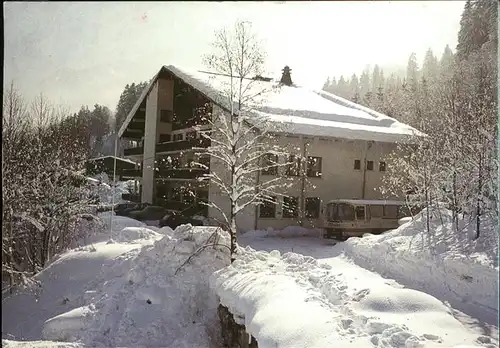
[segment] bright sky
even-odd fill
[[[236,18],[251,21],[258,36],[264,40],[268,58],[266,63],[269,70],[278,75],[285,64],[292,68],[292,78],[295,83],[320,88],[328,76],[358,73],[368,64],[405,66],[409,55],[413,50],[420,58],[430,46],[439,57],[447,43],[453,50],[456,45],[460,16],[464,5],[464,1],[351,1],[326,2],[91,2],[87,3],[39,2],[4,2],[4,37],[5,43],[4,86],[13,80],[28,100],[42,92],[55,103],[63,105],[75,112],[82,105],[104,104],[114,111],[120,94],[127,83],[149,80],[164,65],[171,64],[202,69],[201,55],[207,52],[215,29],[234,24]]]

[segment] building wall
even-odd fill
[[[155,161],[156,154],[155,149],[159,136],[165,127],[163,123],[160,123],[160,110],[164,109],[173,110],[173,80],[158,79],[147,96],[146,99],[146,113],[145,128],[144,145],[143,160],[142,181],[141,179],[142,189],[141,200],[152,204],[154,195]]]
[[[282,149],[291,154],[296,154],[300,156],[309,156],[322,157],[322,177],[284,177],[293,181],[278,193],[299,198],[299,207],[305,207],[305,197],[318,197],[321,201],[321,211],[323,210],[325,203],[333,199],[345,198],[356,199],[385,199],[377,188],[381,185],[383,176],[388,174],[379,171],[379,162],[384,161],[386,156],[395,148],[395,144],[338,139],[325,139],[295,136],[281,136],[276,140]],[[252,229],[263,229],[272,228],[279,229],[292,225],[301,225],[306,228],[321,227],[321,219],[306,219],[304,210],[299,208],[299,215],[295,218],[283,218],[283,198],[277,196],[276,218],[255,218],[258,214],[258,209],[252,209],[241,215],[239,229],[245,231]],[[220,194],[219,190],[211,185],[210,199],[229,211],[227,199]],[[211,168],[223,176],[223,172],[220,163],[214,162]],[[260,182],[272,180],[276,176],[260,175]],[[366,161],[373,161],[373,170],[365,172]],[[361,169],[354,169],[354,162],[357,159],[361,161]],[[279,167],[278,175],[285,175],[285,167]],[[287,159],[283,157],[278,159],[281,164],[286,163]],[[363,189],[363,179],[365,184]]]
[[[321,157],[322,161],[322,177],[294,177],[292,186],[286,189],[286,195],[299,197],[299,202],[307,197],[319,197],[321,201],[321,213],[327,202],[333,199],[349,198],[354,199],[385,199],[377,188],[382,184],[382,176],[388,174],[379,171],[379,162],[384,161],[386,156],[395,149],[395,144],[371,142],[353,140],[335,139],[306,138],[298,137],[281,137],[279,141],[281,146],[292,154]],[[308,228],[321,227],[321,219],[306,219],[301,208],[297,218],[283,218],[283,199],[279,196],[276,212],[276,218],[258,218],[257,229],[265,229],[269,227],[280,229],[292,225],[300,225],[302,219],[302,226]],[[373,171],[365,171],[365,160],[373,162]],[[359,170],[354,169],[354,161],[357,159],[361,161],[361,166]],[[278,168],[280,174],[284,175],[285,167]],[[261,180],[270,180],[269,176],[263,175]],[[365,174],[365,185],[363,194],[363,178]],[[286,159],[282,158],[279,162],[286,163]],[[304,195],[301,194],[304,186]]]

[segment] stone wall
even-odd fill
[[[233,315],[228,308],[220,304],[218,308],[218,313],[221,324],[222,336],[225,346],[229,348],[258,348],[257,342],[253,336],[250,336],[251,340],[249,339],[249,335],[246,331],[246,327],[235,322]]]

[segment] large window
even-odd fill
[[[301,159],[299,156],[293,155],[289,155],[287,161],[288,164],[286,170],[286,175],[289,176],[299,176],[300,174]]]
[[[284,198],[283,196],[283,217],[286,218],[293,218],[298,216],[298,208],[299,198],[297,197],[289,197],[285,196]]]
[[[173,137],[173,141],[179,141],[183,140],[183,134],[181,133],[177,133],[179,134],[174,134]]]
[[[170,110],[161,109],[160,112],[160,121],[163,122],[168,123],[172,122],[172,118],[173,112]]]
[[[366,167],[367,165],[366,169],[369,171],[373,171],[374,167],[374,162],[370,160],[369,159],[366,163]]]
[[[365,220],[365,206],[356,206],[355,211],[356,219],[359,220]]]
[[[322,158],[320,157],[308,156],[307,161],[307,176],[310,177],[322,177]]]
[[[191,132],[187,132],[186,135],[186,140],[196,139],[196,131],[189,131]]]
[[[361,161],[359,159],[355,159],[357,160],[354,160],[354,170],[360,170],[361,168]]]
[[[316,197],[307,197],[305,203],[305,208],[306,218],[314,219],[319,218],[320,214],[320,198]]]
[[[259,217],[262,218],[275,218],[276,214],[276,198],[272,196],[272,200],[270,201],[263,202],[259,207]]]
[[[278,167],[277,165],[278,161],[278,157],[276,154],[268,153],[263,156],[263,160],[261,174],[266,175],[277,175],[277,171]]]

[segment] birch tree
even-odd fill
[[[220,223],[231,233],[231,263],[235,259],[237,236],[237,216],[244,212],[245,208],[266,203],[276,204],[276,197],[282,195],[285,187],[292,183],[284,176],[276,175],[265,179],[260,175],[262,171],[274,171],[291,163],[279,161],[287,157],[288,152],[280,146],[274,134],[277,130],[267,117],[256,111],[270,93],[279,93],[279,86],[255,77],[263,76],[265,54],[258,39],[252,32],[250,23],[238,21],[233,30],[223,29],[216,32],[212,53],[203,58],[209,69],[219,74],[219,81],[223,75],[225,80],[220,87],[221,92],[216,97],[216,102],[222,107],[206,113],[205,121],[210,125],[210,130],[200,131],[201,135],[210,140],[211,144],[202,154],[210,156],[214,165],[202,180],[208,181],[216,186],[228,207],[224,208],[221,203],[209,202],[209,206],[218,211],[221,217]],[[208,169],[206,165],[199,163],[201,167]]]

